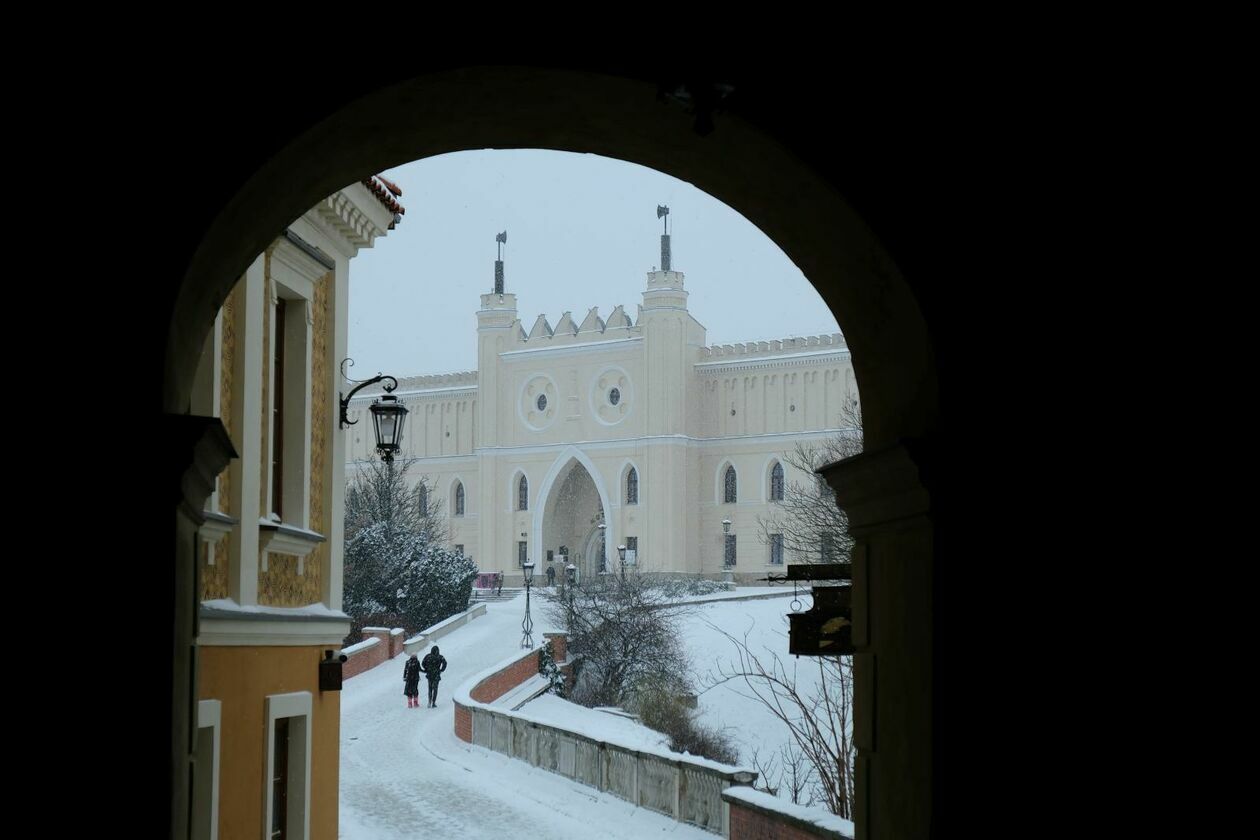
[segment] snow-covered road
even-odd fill
[[[437,709],[408,708],[402,692],[403,655],[345,682],[342,696],[340,787],[340,837],[350,840],[405,840],[439,837],[445,840],[516,837],[541,838],[627,838],[666,837],[684,840],[713,840],[714,835],[517,760],[460,741],[454,736],[452,693],[462,681],[519,651],[524,598],[488,604],[487,614],[437,642],[449,665],[440,685]],[[535,641],[540,644],[545,627],[539,606],[534,603]]]

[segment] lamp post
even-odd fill
[[[521,648],[533,648],[532,631],[532,621],[530,609],[530,592],[535,564],[531,561],[526,561],[523,565],[526,594],[526,603],[525,614],[522,625],[523,632]]]
[[[566,592],[568,603],[568,638],[572,640],[573,636],[574,614],[573,602],[577,568],[574,564],[570,563],[565,567],[566,587]]]
[[[723,570],[725,582],[731,582],[733,577],[730,564],[725,546],[727,541],[724,537],[729,535],[732,523],[730,519],[724,519],[722,522],[724,536],[723,551]]]
[[[600,545],[601,573],[607,571],[606,566],[606,550],[605,543],[607,523],[601,521],[597,526],[600,533]]]
[[[627,547],[624,545],[619,545],[617,549],[619,554],[621,578],[623,585],[625,581],[625,575],[626,555]]]

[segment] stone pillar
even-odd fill
[[[836,492],[838,505],[846,511],[853,538],[853,641],[858,652],[854,658],[854,740],[858,750],[854,812],[857,840],[928,837],[932,820],[934,741],[933,723],[934,683],[934,547],[929,494],[920,477],[929,455],[927,447],[910,443],[861,454],[818,470]]]
[[[190,796],[196,729],[195,725],[198,699],[196,646],[198,605],[199,601],[197,550],[200,540],[198,529],[204,522],[203,509],[219,474],[237,454],[222,423],[218,418],[183,415],[164,415],[162,443],[174,469],[170,476],[175,504],[176,552],[172,562],[172,581],[176,607],[174,615],[171,684],[171,837],[188,837],[191,801]]]

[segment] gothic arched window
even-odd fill
[[[733,465],[727,467],[724,476],[724,503],[735,503],[737,500],[737,478],[735,469]]]
[[[417,504],[419,516],[428,516],[428,491],[426,486],[421,484],[418,490],[417,497]]]
[[[523,511],[528,510],[528,484],[526,476],[521,475],[518,486],[518,510]]]
[[[627,474],[626,483],[626,504],[638,504],[638,487],[639,483],[638,479],[637,470],[632,466]]]
[[[784,497],[784,472],[781,464],[776,462],[771,472],[770,481],[770,501],[783,501]]]
[[[462,482],[456,484],[455,490],[454,513],[455,516],[463,516],[465,512],[465,491]]]

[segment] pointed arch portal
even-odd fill
[[[548,549],[558,553],[560,545],[569,548],[568,561],[578,567],[582,580],[589,580],[601,570],[603,558],[609,557],[608,547],[615,544],[614,524],[608,515],[611,498],[601,472],[582,451],[571,447],[556,459],[540,486],[538,502],[541,515],[534,518],[534,531],[531,542],[531,556],[536,559],[545,558]],[[598,523],[603,520],[607,526],[601,545]],[[563,575],[563,568],[556,568],[557,575]]]

